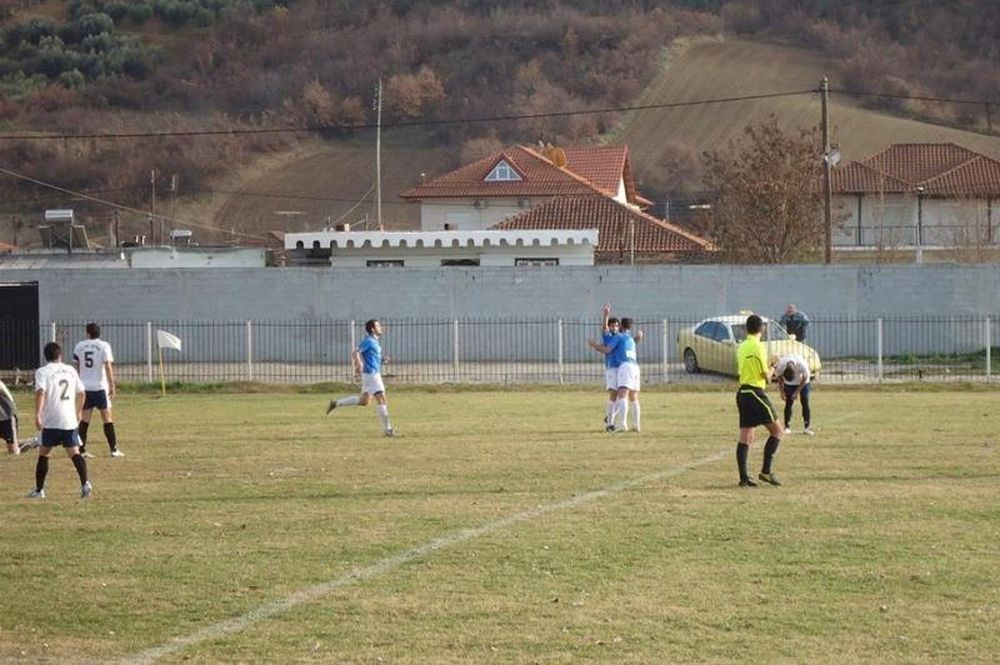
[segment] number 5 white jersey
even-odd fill
[[[78,427],[76,402],[78,394],[85,392],[84,386],[74,368],[61,362],[51,362],[35,371],[35,392],[44,392],[44,400],[40,416],[42,429],[74,430]]]
[[[87,391],[108,390],[109,385],[105,368],[105,362],[115,362],[110,344],[100,339],[88,339],[78,343],[74,349],[73,355],[79,367],[79,374]]]

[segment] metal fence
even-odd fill
[[[163,350],[166,380],[202,383],[247,381],[294,384],[353,381],[350,353],[365,335],[361,321],[234,321],[201,322],[163,321],[101,321],[102,335],[114,348],[118,381],[139,383],[159,381],[159,355],[155,331],[162,329],[182,338],[183,351]],[[603,382],[603,358],[586,343],[599,337],[599,324],[593,320],[487,320],[384,320],[383,350],[389,361],[382,372],[390,383],[425,384],[458,383],[518,384],[533,383],[571,384]],[[813,316],[806,342],[823,358],[819,380],[825,383],[855,384],[912,381],[990,381],[995,371],[996,315],[898,318]],[[638,349],[644,384],[732,383],[732,377],[708,372],[688,373],[683,362],[684,348],[678,345],[678,334],[699,324],[699,319],[638,318],[636,327],[646,334]],[[51,339],[62,343],[68,358],[75,343],[83,338],[84,321],[28,322],[0,322],[0,344],[25,344],[26,334],[39,349]],[[735,343],[699,349],[702,367],[733,356]],[[21,381],[30,381],[31,367],[21,367]],[[9,379],[15,368],[0,367]]]

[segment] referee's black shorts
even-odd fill
[[[744,384],[740,386],[736,396],[736,401],[739,414],[740,428],[751,428],[777,421],[777,415],[764,389]]]

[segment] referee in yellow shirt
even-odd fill
[[[739,415],[740,432],[736,455],[741,487],[756,487],[757,483],[749,475],[747,466],[749,449],[754,440],[755,427],[765,425],[770,435],[765,445],[763,464],[759,479],[773,485],[781,484],[770,467],[778,448],[783,429],[778,422],[777,414],[765,391],[774,369],[768,362],[766,347],[760,340],[764,322],[758,315],[750,315],[746,321],[747,338],[737,347],[737,356],[740,385],[736,398]]]

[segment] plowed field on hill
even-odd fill
[[[663,104],[791,91],[817,89],[823,76],[829,76],[831,89],[840,87],[839,75],[832,63],[819,54],[798,48],[732,39],[716,39],[684,43],[674,48],[665,60],[662,71],[635,105]],[[666,146],[671,143],[690,146],[698,152],[723,148],[730,139],[738,137],[745,126],[774,114],[787,129],[819,125],[821,118],[820,98],[818,93],[740,102],[637,111],[628,115],[613,136],[612,142],[627,144],[637,176],[654,169]],[[856,98],[830,93],[830,119],[832,140],[839,144],[844,161],[861,159],[894,143],[919,142],[953,142],[1000,159],[1000,138],[973,133],[893,116],[859,107]]]

